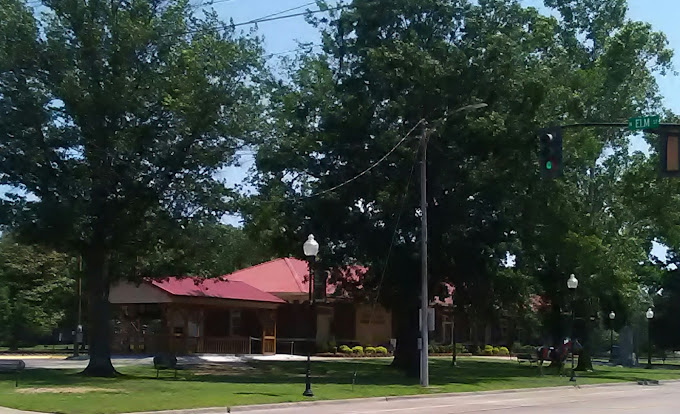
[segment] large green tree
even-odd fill
[[[378,288],[378,299],[394,311],[399,324],[395,365],[417,374],[416,354],[420,215],[414,173],[421,119],[437,130],[430,139],[428,161],[428,204],[430,215],[431,292],[437,292],[442,280],[455,284],[457,301],[471,313],[487,320],[504,307],[522,308],[532,289],[545,296],[557,316],[565,310],[566,276],[573,272],[598,275],[591,281],[582,281],[583,313],[614,304],[621,295],[601,290],[612,285],[624,291],[630,286],[631,267],[644,251],[638,239],[627,242],[620,233],[629,220],[612,187],[627,164],[627,136],[609,131],[565,135],[565,181],[546,183],[540,181],[535,155],[537,147],[536,130],[555,122],[618,119],[659,107],[653,71],[668,69],[671,55],[663,35],[652,31],[649,25],[625,19],[625,1],[548,1],[563,17],[558,20],[509,0],[454,1],[432,0],[379,2],[355,0],[344,10],[330,13],[330,18],[311,21],[322,30],[324,52],[301,55],[293,64],[271,105],[275,115],[272,137],[261,142],[257,158],[259,194],[244,209],[248,229],[267,232],[266,241],[281,251],[294,252],[307,231],[321,238],[323,260],[330,266],[356,260],[370,267],[365,286]],[[357,179],[343,184],[380,159],[415,126],[414,135],[379,165]],[[454,113],[455,108],[478,102],[489,104],[477,112]],[[508,251],[516,256],[515,270],[504,268]],[[601,165],[605,148],[616,157]]]
[[[140,277],[154,273],[147,266],[163,265],[182,273],[182,254],[174,255],[174,263],[158,259],[158,251],[190,252],[181,243],[192,239],[182,231],[186,226],[215,222],[228,208],[232,193],[219,178],[220,169],[232,161],[235,150],[248,141],[259,120],[261,97],[257,86],[263,73],[259,40],[219,21],[213,12],[198,18],[188,0],[138,0],[109,2],[97,0],[44,0],[40,19],[23,1],[0,0],[0,183],[19,189],[1,201],[2,224],[20,238],[50,245],[83,256],[89,311],[90,362],[84,373],[92,375],[115,375],[110,360],[108,292],[111,281],[123,277]]]

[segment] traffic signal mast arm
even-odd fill
[[[587,122],[570,124],[546,128],[539,130],[539,159],[541,171],[544,178],[552,179],[561,175],[562,169],[562,144],[561,131],[567,129],[590,127],[626,127],[632,131],[636,130],[659,135],[658,146],[660,165],[660,175],[671,177],[680,177],[680,123],[659,123],[657,116],[630,118],[628,122]]]
[[[584,122],[582,123],[577,123],[558,126],[558,128],[565,129],[577,128],[582,127],[628,127],[630,122]],[[640,130],[646,132],[655,133],[659,134],[661,130],[666,129],[675,129],[680,130],[680,124],[676,123],[659,123],[657,128],[641,128]]]

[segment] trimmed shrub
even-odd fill
[[[352,353],[352,349],[350,348],[346,345],[341,345],[338,349],[340,353],[347,354],[348,354]]]
[[[458,343],[457,342],[455,346],[456,348],[456,353],[459,354],[467,352],[463,344]]]
[[[482,350],[482,355],[493,355],[493,346],[489,345],[485,345],[483,351]]]
[[[374,355],[376,352],[376,348],[371,346],[368,346],[364,348],[364,353],[368,355]]]
[[[333,354],[337,354],[338,352],[338,348],[339,347],[336,346],[332,347],[332,352]]]
[[[499,350],[499,355],[504,356],[508,356],[510,353],[507,347],[500,347]]]
[[[362,346],[354,346],[351,350],[353,354],[359,355],[363,355],[364,354],[364,350]]]
[[[381,355],[388,355],[388,352],[386,348],[382,346],[379,346],[375,348],[375,350],[376,354]]]
[[[492,352],[493,355],[498,355],[500,352],[500,348],[498,347],[493,347]]]
[[[525,354],[536,355],[537,349],[538,348],[530,345],[525,345],[520,348],[519,351],[515,352],[517,354]]]

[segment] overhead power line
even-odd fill
[[[382,163],[408,139],[411,135],[425,120],[421,119],[386,153],[382,157],[367,168],[349,179],[339,184],[327,189],[303,196],[295,197],[291,199],[273,200],[259,200],[256,202],[262,204],[267,203],[283,203],[292,201],[297,202],[309,199],[330,193],[358,179],[366,174]]]
[[[424,119],[421,119],[405,134],[403,138],[384,155],[380,159],[370,166],[358,174],[351,178],[337,185],[330,188],[310,195],[305,198],[309,198],[322,195],[336,190],[352,182],[366,174],[376,167],[380,164],[400,146],[404,143],[416,129],[419,126],[424,122]]]
[[[283,14],[288,12],[302,8],[307,6],[314,5],[316,4],[316,0],[311,2],[307,3],[294,7],[284,10],[267,15],[261,17],[254,20],[254,21],[258,21]]]

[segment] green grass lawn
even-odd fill
[[[204,368],[181,370],[175,380],[171,372],[162,372],[159,380],[155,379],[155,372],[150,366],[134,366],[121,368],[122,377],[113,379],[85,378],[70,370],[28,370],[23,373],[18,388],[14,387],[13,375],[0,374],[0,405],[25,410],[64,413],[114,413],[187,408],[229,406],[306,400],[303,396],[305,364],[300,362],[260,362],[247,365],[215,365]],[[332,399],[447,392],[457,392],[569,385],[568,378],[558,376],[548,369],[545,377],[539,377],[537,368],[508,361],[461,358],[458,367],[451,368],[449,358],[432,358],[431,363],[431,387],[425,391],[417,385],[417,380],[409,379],[389,367],[390,359],[372,359],[313,362],[313,383],[314,399]],[[612,367],[597,367],[594,373],[579,373],[578,384],[629,381],[645,378],[662,380],[680,378],[680,369],[628,369]],[[352,387],[352,380],[356,371],[356,384]]]

